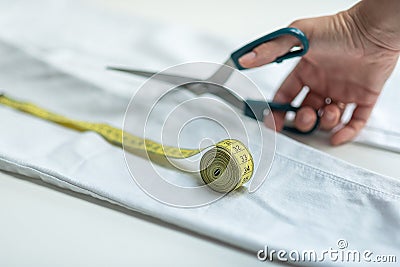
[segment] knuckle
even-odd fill
[[[302,21],[303,20],[298,19],[294,21],[289,25],[289,27],[293,27],[298,28],[300,25],[301,27]]]

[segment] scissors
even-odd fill
[[[148,78],[153,77],[159,80],[173,84],[180,85],[179,87],[188,90],[197,95],[201,95],[206,93],[210,93],[221,98],[233,106],[240,109],[244,115],[263,122],[264,117],[269,109],[273,111],[292,112],[296,112],[301,108],[290,105],[292,103],[280,103],[249,99],[244,100],[229,90],[222,86],[229,78],[235,69],[242,70],[246,69],[239,64],[239,58],[245,54],[252,51],[256,47],[264,43],[285,35],[290,35],[295,37],[300,41],[301,45],[292,47],[289,52],[275,59],[273,62],[280,63],[286,59],[303,56],[307,52],[309,47],[308,40],[303,32],[296,28],[282,28],[249,43],[235,51],[231,55],[219,69],[207,79],[202,81],[194,78],[167,74],[162,74],[154,72],[132,69],[116,67],[107,67],[107,69],[124,72]],[[318,111],[316,111],[317,119],[313,127],[307,131],[301,131],[292,126],[285,125],[283,130],[298,134],[309,134],[318,128],[320,120]]]

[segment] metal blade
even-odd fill
[[[232,75],[233,69],[226,66],[221,66],[210,78],[204,81],[199,81],[199,79],[189,77],[185,77],[169,74],[162,74],[153,72],[131,69],[116,67],[107,67],[107,69],[119,71],[148,78],[153,77],[158,80],[170,83],[176,85],[181,85],[177,88],[183,88],[197,95],[201,95],[207,93],[209,93],[219,97],[229,103],[233,106],[242,110],[244,107],[244,103],[242,99],[234,93],[227,89],[223,85],[227,79]]]
[[[244,110],[244,101],[238,96],[233,92],[228,89],[222,85],[215,84],[207,81],[194,81],[196,82],[191,82],[185,85],[183,88],[197,95],[202,95],[208,93],[216,96],[227,102],[234,107],[241,109],[239,110]],[[181,89],[181,86],[177,87]]]
[[[214,74],[210,76],[207,80],[208,81],[221,85],[225,84],[226,82],[230,77],[234,71],[235,65],[231,58],[229,58]]]
[[[184,77],[176,75],[159,73],[133,69],[124,68],[116,67],[107,67],[107,69],[112,70],[124,72],[135,75],[144,77],[149,78],[154,76],[155,79],[166,82],[176,85],[178,85],[199,80],[199,79],[187,77]]]

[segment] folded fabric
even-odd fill
[[[345,240],[349,249],[362,251],[369,250],[375,255],[399,255],[400,239],[400,184],[397,180],[375,174],[351,165],[310,148],[278,134],[275,159],[266,181],[255,193],[248,193],[246,186],[211,204],[197,208],[185,209],[166,205],[155,200],[142,191],[132,179],[126,166],[122,150],[108,143],[98,135],[90,132],[81,133],[48,122],[0,105],[2,128],[0,135],[0,169],[42,179],[47,182],[97,197],[234,245],[255,253],[263,248],[293,250],[315,250],[320,256],[323,250],[336,249],[339,238]],[[0,43],[0,83],[4,93],[35,103],[55,112],[77,119],[92,121],[106,122],[120,128],[129,98],[118,96],[68,74],[64,73],[8,44]],[[138,162],[144,162],[135,169],[144,176],[150,172],[145,167],[146,159],[137,158]],[[307,265],[330,265],[335,263],[325,258],[322,262],[308,261],[297,263]],[[220,121],[228,120],[229,114],[221,113],[215,106],[215,113],[220,115]],[[189,97],[186,92],[177,93],[183,98]],[[189,137],[196,138],[197,132],[192,132]],[[176,105],[176,100],[170,99],[171,105]],[[250,128],[253,121],[248,120],[247,124]],[[191,113],[194,109],[187,108],[186,112]],[[175,171],[177,177],[184,175]],[[346,266],[353,264],[340,262]],[[206,107],[212,111],[214,106]]]

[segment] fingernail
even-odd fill
[[[250,52],[244,55],[240,58],[239,59],[240,64],[242,62],[249,61],[253,60],[256,56],[256,53],[254,52]]]
[[[309,124],[312,120],[312,117],[308,115],[304,114],[300,117],[301,123],[305,124]]]

